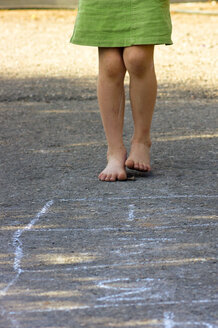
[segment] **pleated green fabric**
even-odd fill
[[[123,47],[142,44],[164,44],[169,45],[173,43],[171,37],[172,29],[172,25],[170,13],[170,7],[169,0],[79,0],[78,14],[77,15],[73,33],[69,41],[74,44],[101,47]]]

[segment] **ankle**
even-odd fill
[[[148,147],[151,147],[152,142],[151,141],[150,137],[144,138],[146,137],[142,138],[137,138],[133,137],[131,141],[131,145],[138,144],[143,144]]]
[[[115,146],[108,146],[107,152],[107,156],[111,156],[119,154],[119,155],[124,154],[126,154],[126,149],[124,145],[117,145]]]

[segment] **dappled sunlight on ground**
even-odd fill
[[[0,69],[1,78],[42,77],[82,78],[86,76],[92,77],[96,77],[98,68],[98,56],[96,47],[87,47],[69,44],[69,40],[73,30],[76,12],[72,10],[33,10],[21,11],[2,11],[0,14],[1,19],[0,26],[3,33],[0,43],[0,49],[2,53]],[[169,82],[192,86],[194,84],[211,89],[215,86],[217,79],[217,74],[214,68],[216,67],[216,58],[217,20],[217,16],[212,16],[176,14],[172,13],[173,33],[172,37],[174,44],[170,46],[161,45],[156,47],[155,55],[156,71],[159,82],[167,85]],[[193,4],[193,6],[203,8],[207,4]],[[182,6],[179,4],[171,4],[172,9]],[[182,4],[186,7],[190,4]],[[46,89],[46,82],[44,86]]]

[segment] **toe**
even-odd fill
[[[148,164],[144,164],[144,169],[145,171],[149,171],[150,169],[150,165]]]
[[[141,169],[141,170],[145,172],[146,170],[147,172],[147,165],[143,163],[142,162]]]
[[[125,163],[125,165],[129,168],[134,168],[134,161],[130,159],[127,159]]]
[[[146,170],[145,169],[145,167],[143,163],[139,163],[139,169],[142,171]]]
[[[147,172],[148,170],[147,165],[144,165],[143,171]]]
[[[105,179],[105,181],[110,181],[111,175],[112,174],[108,174]]]
[[[137,162],[135,163],[134,164],[134,168],[138,170],[139,170],[139,163]]]
[[[118,180],[126,180],[127,178],[126,172],[123,172],[118,175]]]
[[[152,170],[151,169],[150,165],[148,165],[147,164],[146,169],[148,172]]]
[[[110,177],[110,181],[116,181],[116,174],[112,174],[111,179]]]
[[[101,181],[105,181],[106,175],[107,174],[102,173],[100,177],[100,179]]]

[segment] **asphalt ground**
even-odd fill
[[[60,51],[60,40],[66,39],[66,29],[69,35],[71,20],[67,20],[69,12],[59,12],[46,18],[45,13],[28,12],[16,18],[15,12],[1,16],[4,33],[1,43],[1,89],[0,93],[1,139],[0,204],[1,208],[0,297],[0,328],[43,328],[87,327],[98,328],[118,327],[181,328],[218,328],[217,309],[217,197],[216,169],[217,137],[216,123],[217,103],[216,99],[215,34],[211,33],[215,21],[213,17],[173,15],[173,21],[177,28],[174,33],[174,45],[169,47],[157,47],[156,60],[159,85],[157,101],[152,126],[152,173],[138,173],[128,169],[128,181],[111,183],[98,181],[98,174],[106,164],[106,143],[96,97],[96,49],[68,45]],[[124,136],[125,143],[128,149],[133,128],[128,92],[128,75],[126,81],[126,106]],[[55,32],[55,36],[47,46],[51,31]],[[190,38],[184,42],[183,36],[191,32]],[[10,50],[10,42],[15,50],[14,55]]]

